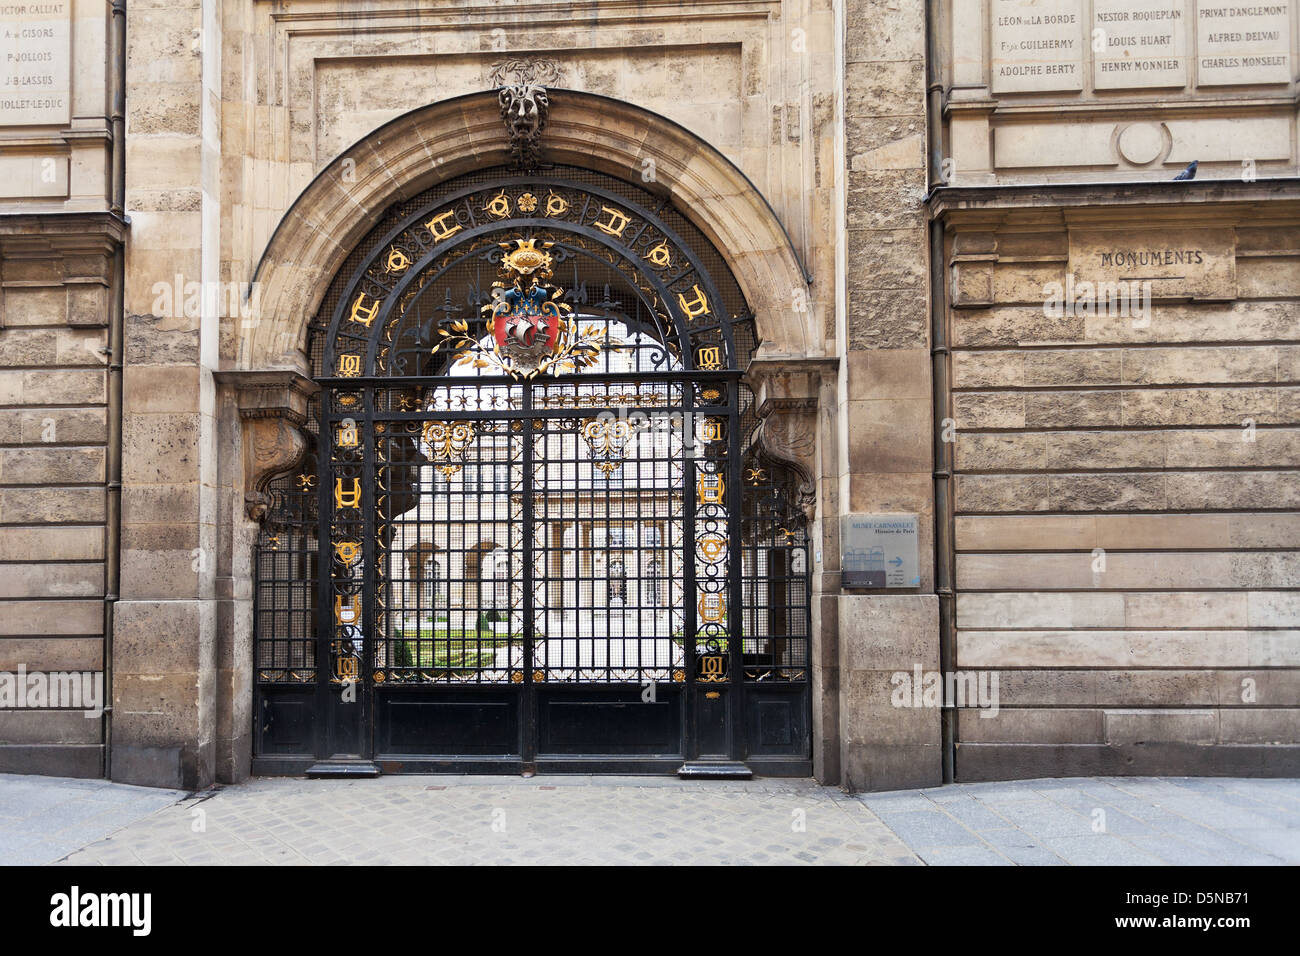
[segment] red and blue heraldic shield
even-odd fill
[[[538,354],[549,354],[557,348],[559,337],[559,310],[554,303],[548,301],[541,304],[538,311],[508,310],[497,314],[494,321],[494,335],[499,348],[523,349]]]

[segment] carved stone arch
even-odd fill
[[[501,164],[510,147],[496,92],[486,91],[426,106],[398,117],[346,150],[322,171],[287,212],[267,246],[254,277],[260,288],[255,321],[244,323],[247,331],[235,360],[241,369],[289,369],[308,374],[305,350],[308,323],[317,311],[329,284],[356,245],[395,201],[410,198],[438,183],[482,167]],[[612,98],[566,90],[551,90],[542,153],[543,162],[581,166],[622,178],[638,177],[646,159],[655,162],[655,188],[700,229],[726,261],[755,313],[764,355],[801,356],[822,355],[824,343],[819,320],[812,311],[796,312],[791,305],[794,291],[806,288],[808,279],[785,231],[769,204],[742,172],[714,148],[680,126],[652,112]]]

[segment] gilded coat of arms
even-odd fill
[[[479,340],[471,334],[467,321],[459,320],[439,332],[441,340],[432,351],[447,347],[457,353],[452,367],[468,366],[498,370],[517,378],[531,378],[545,371],[575,371],[593,366],[606,342],[606,331],[592,324],[580,328],[569,305],[562,301],[563,290],[551,284],[553,261],[550,243],[526,238],[502,244],[500,279],[493,283],[492,302],[481,308],[487,315],[488,340]],[[608,345],[612,352],[618,345]]]

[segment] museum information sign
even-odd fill
[[[850,514],[841,516],[841,585],[848,588],[912,588],[920,585],[918,553],[918,516],[914,514]]]
[[[0,127],[24,125],[66,125],[71,119],[71,0],[40,2],[36,0],[0,0],[0,63],[4,64],[0,78]]]

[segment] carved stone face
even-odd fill
[[[549,105],[546,89],[535,84],[517,84],[501,88],[499,96],[502,111],[512,142],[522,139],[526,140],[536,136],[544,122],[545,113]]]

